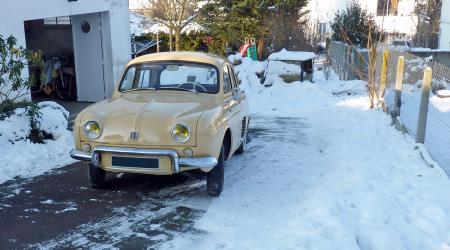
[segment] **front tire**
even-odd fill
[[[96,167],[94,166],[90,163],[88,163],[88,175],[90,186],[93,189],[100,189],[104,187],[104,185],[106,177],[106,171],[99,167]]]
[[[221,193],[223,189],[224,181],[224,164],[225,160],[224,151],[224,146],[222,145],[217,165],[209,172],[207,174],[207,193],[212,197],[218,197]]]

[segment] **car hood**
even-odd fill
[[[214,95],[199,94],[182,92],[157,91],[150,90],[144,91],[123,93],[118,97],[103,101],[93,105],[83,112],[80,124],[81,127],[85,122],[93,120],[99,122],[103,132],[97,141],[106,144],[131,145],[158,146],[196,146],[196,130],[198,121],[201,115],[204,111],[213,107],[216,103],[216,99]],[[171,128],[178,123],[188,126],[191,130],[191,139],[185,143],[178,143],[171,137],[170,132]],[[134,140],[130,137],[132,132],[139,132],[138,138]]]

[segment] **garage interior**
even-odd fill
[[[55,101],[65,101],[96,102],[104,99],[111,95],[113,87],[113,71],[110,18],[110,12],[96,12],[65,17],[48,18],[28,21],[24,21],[26,47],[33,51],[42,51],[44,65],[30,65],[30,72],[37,81],[33,89],[35,100],[40,97],[49,98]],[[39,81],[42,77],[45,81]]]
[[[25,21],[24,23],[26,46],[29,50],[42,52],[43,65],[30,65],[29,69],[30,75],[35,81],[31,87],[32,93],[32,97],[33,101],[50,100],[76,101],[77,96],[75,70],[74,47],[71,17],[56,17],[52,18]]]

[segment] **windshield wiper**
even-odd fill
[[[196,93],[200,93],[196,90],[190,89],[179,88],[175,87],[160,87],[159,90],[171,90],[186,91]]]

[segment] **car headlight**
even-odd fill
[[[191,132],[189,127],[180,124],[176,124],[170,131],[173,138],[178,142],[183,143],[189,140],[190,138],[190,134]]]
[[[84,132],[86,136],[90,139],[96,139],[100,137],[101,133],[101,127],[99,123],[94,121],[88,121],[84,126]]]

